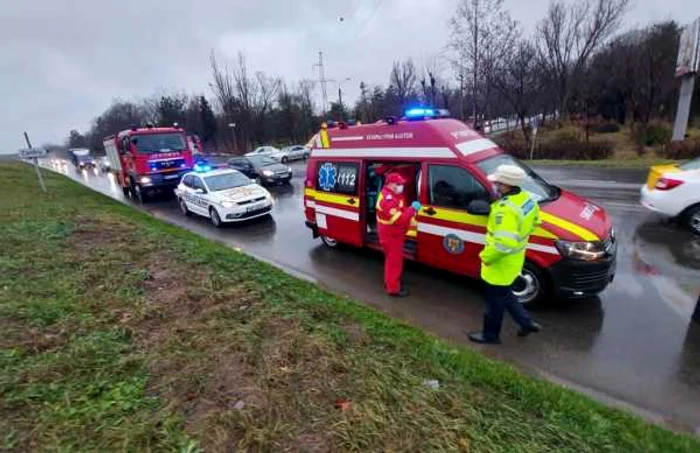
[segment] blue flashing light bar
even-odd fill
[[[430,117],[435,117],[436,115],[435,110],[427,108],[413,108],[406,111],[405,113],[405,117],[414,119]]]
[[[195,172],[207,172],[212,170],[212,168],[210,165],[204,164],[200,164],[198,163],[193,166]]]

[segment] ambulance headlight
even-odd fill
[[[228,201],[224,201],[221,203],[222,207],[227,208],[232,208],[234,204]]]
[[[607,254],[603,243],[598,241],[586,242],[572,242],[560,240],[556,242],[556,246],[561,255],[574,260],[587,261],[596,261],[602,258]]]

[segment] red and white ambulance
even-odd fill
[[[551,298],[587,297],[602,292],[614,278],[616,260],[616,241],[611,220],[602,207],[548,183],[520,161],[504,152],[492,141],[455,119],[441,118],[439,112],[429,109],[412,109],[403,119],[390,118],[373,124],[330,127],[325,125],[312,141],[312,152],[307,168],[304,198],[306,224],[329,248],[342,244],[380,249],[376,232],[375,200],[387,172],[398,171],[410,182],[405,189],[406,204],[417,199],[423,206],[412,229],[406,235],[405,258],[474,278],[480,275],[479,253],[484,245],[488,210],[485,206],[494,200],[494,192],[486,177],[502,164],[514,164],[523,168],[528,176],[523,187],[540,203],[542,224],[531,237],[524,270],[516,285],[516,293],[524,304],[536,304]]]

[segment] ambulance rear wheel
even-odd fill
[[[334,239],[327,236],[320,236],[323,243],[328,247],[334,249],[334,248],[338,248],[339,244],[337,240]]]
[[[542,305],[545,301],[549,290],[546,278],[543,272],[533,264],[526,262],[520,275],[513,284],[513,292],[522,304],[528,308]]]

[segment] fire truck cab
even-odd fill
[[[141,201],[145,201],[151,194],[157,191],[173,190],[179,183],[182,175],[193,169],[193,157],[191,141],[181,127],[158,127],[148,126],[143,128],[134,127],[105,138],[103,144],[110,163],[111,170],[122,188],[125,196],[133,196]]]
[[[305,223],[327,246],[334,248],[342,244],[381,250],[376,231],[375,201],[387,173],[398,170],[408,182],[404,191],[406,205],[417,199],[423,206],[408,233],[404,253],[408,259],[474,278],[480,277],[479,253],[484,245],[489,206],[495,199],[494,190],[486,178],[501,164],[513,164],[522,167],[528,175],[524,187],[540,205],[542,223],[530,238],[525,267],[515,286],[515,293],[524,304],[537,304],[554,297],[586,297],[602,292],[615,276],[616,243],[611,220],[602,207],[548,183],[520,161],[504,152],[492,141],[455,119],[441,118],[437,110],[413,109],[402,119],[391,118],[372,124],[329,128],[325,125],[312,141],[312,151],[307,168],[304,197]]]

